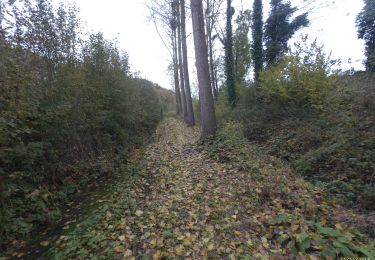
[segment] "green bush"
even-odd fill
[[[102,34],[93,34],[86,40],[80,35],[79,22],[73,8],[54,10],[49,1],[42,1],[37,5],[33,1],[23,3],[26,13],[20,14],[17,19],[22,19],[24,34],[17,35],[19,42],[15,42],[11,29],[7,34],[7,38],[0,38],[0,196],[0,246],[12,239],[24,239],[41,225],[59,218],[61,206],[78,190],[99,178],[110,176],[117,160],[125,160],[128,150],[141,143],[154,130],[162,115],[162,105],[152,82],[132,76],[129,68],[128,55],[120,51],[114,42],[105,39]],[[9,23],[9,28],[16,26]]]
[[[352,74],[338,73],[331,73],[332,63],[322,52],[315,42],[312,46],[300,45],[292,52],[277,64],[262,72],[260,86],[261,102],[256,101],[254,87],[251,86],[234,112],[245,125],[245,135],[248,139],[266,147],[271,154],[279,157],[290,163],[299,173],[318,184],[324,183],[324,187],[339,201],[353,205],[359,202],[366,208],[371,208],[370,203],[374,204],[373,196],[374,178],[373,171],[375,158],[374,154],[375,142],[373,137],[374,127],[373,115],[375,111],[372,100],[375,94],[374,74],[368,73],[356,73]],[[366,204],[364,197],[371,202]]]
[[[323,52],[322,47],[319,47],[315,42],[310,46],[306,46],[306,44],[296,45],[296,50],[285,56],[275,65],[262,72],[260,77],[261,81],[260,88],[262,94],[265,102],[283,106],[281,107],[292,106],[298,108],[312,108],[320,110],[324,109],[327,93],[336,87],[336,79],[335,75],[329,75],[331,65],[329,60]]]

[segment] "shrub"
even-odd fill
[[[374,110],[373,101],[375,93],[374,75],[370,73],[355,73],[349,74],[332,72],[333,61],[323,54],[321,48],[314,43],[310,46],[303,44],[296,46],[296,51],[291,52],[277,64],[262,72],[260,88],[262,98],[261,102],[255,102],[255,94],[249,87],[248,95],[240,105],[237,114],[243,115],[241,119],[245,124],[245,136],[250,140],[265,146],[271,154],[279,157],[287,161],[301,174],[318,185],[322,184],[334,198],[349,205],[360,203],[365,208],[371,209],[373,204],[374,170],[373,164],[375,144],[373,136],[374,122]]]
[[[278,63],[261,73],[261,81],[260,88],[263,98],[266,103],[270,103],[278,105],[284,108],[291,107],[299,109],[311,108],[323,111],[326,100],[327,93],[336,87],[336,78],[335,74],[329,75],[331,69],[331,65],[327,56],[323,53],[322,48],[314,42],[310,47],[305,44],[296,44],[296,50],[283,57]]]
[[[102,34],[93,34],[85,41],[80,33],[79,22],[74,8],[54,10],[49,1],[41,1],[39,6],[33,1],[27,1],[7,8],[18,13],[13,19],[22,19],[18,23],[21,30],[10,30],[17,25],[7,24],[6,38],[0,37],[0,207],[0,248],[9,240],[25,238],[34,230],[41,225],[59,218],[61,206],[79,189],[98,178],[110,176],[116,161],[126,159],[127,152],[133,147],[141,143],[153,130],[161,118],[162,106],[156,93],[154,84],[146,80],[134,77],[130,72],[127,54],[121,52],[113,41],[106,40]],[[18,12],[17,8],[23,8],[25,13]],[[40,19],[34,19],[36,14]]]

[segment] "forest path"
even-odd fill
[[[132,259],[143,256],[155,259],[180,257],[184,258],[199,259],[209,258],[213,259],[266,258],[282,259],[291,255],[294,248],[301,250],[314,246],[317,251],[328,245],[329,234],[318,234],[335,230],[344,232],[345,223],[337,223],[353,218],[354,214],[348,212],[338,206],[333,207],[325,199],[321,191],[307,184],[300,178],[295,177],[294,173],[285,165],[272,158],[259,155],[248,146],[244,159],[237,164],[232,160],[222,163],[212,159],[207,151],[196,145],[199,135],[199,128],[187,128],[183,122],[173,118],[168,118],[157,128],[156,141],[145,148],[142,178],[138,179],[135,190],[136,208],[122,219],[123,231],[115,245],[115,250],[121,258]],[[332,226],[336,225],[336,229],[319,230],[326,224]],[[320,243],[316,242],[310,243],[314,236],[324,239]],[[318,221],[318,226],[307,221],[306,219]],[[246,168],[240,163],[247,159]],[[345,212],[341,217],[337,220],[337,216]]]
[[[128,163],[118,166],[112,186],[107,188],[108,194],[100,196],[101,206],[85,216],[83,220],[59,237],[42,259],[215,259],[297,259],[334,259],[340,256],[365,256],[373,260],[375,243],[368,237],[375,234],[375,218],[357,214],[328,200],[324,192],[297,176],[286,164],[262,151],[259,147],[250,144],[238,134],[241,130],[236,128],[236,124],[223,124],[223,129],[229,128],[234,130],[224,136],[220,130],[216,138],[211,140],[211,144],[198,142],[200,134],[198,127],[187,128],[182,121],[176,118],[166,118],[159,125],[156,131],[154,141],[134,151],[127,157]],[[362,235],[351,228],[360,228],[366,235]],[[311,257],[300,258],[307,255]]]

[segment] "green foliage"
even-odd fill
[[[121,169],[121,172],[115,172],[116,180],[110,187],[110,192],[105,195],[105,202],[87,214],[86,218],[82,221],[74,228],[64,233],[53,245],[47,252],[45,256],[50,259],[79,259],[96,257],[100,259],[111,259],[115,258],[115,253],[113,250],[113,240],[122,234],[121,228],[124,224],[124,214],[128,214],[135,209],[136,203],[131,191],[135,181],[139,178],[139,174],[143,166],[137,162],[134,162]]]
[[[261,225],[267,235],[262,241],[270,241],[269,244],[276,245],[291,256],[313,256],[325,258],[330,257],[336,258],[341,257],[363,257],[374,258],[374,243],[355,229],[350,228],[341,223],[327,223],[325,215],[335,214],[328,213],[327,209],[331,208],[332,204],[325,204],[323,196],[318,200],[314,199],[311,201],[303,199],[315,197],[310,191],[303,191],[303,189],[312,189],[313,193],[321,194],[321,190],[311,185],[297,190],[295,195],[289,190],[287,194],[285,185],[296,189],[295,174],[288,175],[282,163],[265,154],[262,148],[254,144],[249,144],[243,136],[241,124],[229,121],[220,126],[216,136],[204,141],[204,147],[211,157],[219,162],[229,164],[237,169],[230,174],[233,175],[244,172],[253,178],[249,180],[252,188],[247,195],[252,198],[258,192],[262,207],[267,208],[267,213],[261,212],[262,217],[269,213],[274,214],[269,220],[263,219]],[[273,210],[271,205],[278,205]],[[281,183],[280,178],[286,178]],[[245,195],[240,193],[240,199]],[[283,201],[279,206],[278,201]]]
[[[323,188],[331,194],[334,200],[351,205],[359,203],[365,208],[372,209],[374,204],[373,189],[374,182],[373,167],[374,156],[373,151],[375,146],[372,134],[374,126],[372,116],[374,109],[371,100],[374,95],[373,75],[360,73],[350,76],[342,75],[331,72],[331,65],[335,63],[330,61],[316,44],[309,47],[300,44],[296,49],[262,74],[260,88],[263,99],[263,103],[257,105],[253,88],[248,88],[248,94],[242,98],[243,105],[239,104],[238,118],[246,123],[245,136],[251,140],[258,142],[265,146],[271,154],[283,159],[291,164],[298,172]]]
[[[289,106],[299,109],[311,108],[319,110],[323,110],[323,106],[325,106],[325,98],[329,92],[335,87],[336,79],[334,75],[329,76],[330,66],[329,60],[323,52],[321,47],[314,42],[310,47],[303,44],[296,45],[296,50],[292,52],[287,56],[284,56],[276,65],[271,67],[261,74],[261,91],[266,102],[285,108]]]
[[[160,99],[156,93],[154,84],[146,80],[133,77],[130,72],[127,54],[120,51],[114,42],[106,40],[102,34],[91,35],[87,41],[81,38],[77,13],[73,6],[67,7],[61,6],[55,11],[49,1],[39,0],[24,3],[13,7],[13,15],[20,24],[8,24],[8,29],[23,25],[19,30],[8,30],[3,43],[5,47],[0,49],[1,86],[0,101],[0,202],[2,206],[0,210],[0,240],[4,243],[12,239],[25,238],[40,225],[59,218],[59,205],[63,204],[78,190],[97,178],[111,175],[112,164],[118,158],[124,159],[129,150],[140,143],[154,128],[162,117],[162,109]]]
[[[243,84],[242,84],[238,82],[237,81],[236,88],[238,95],[238,102],[237,107],[233,109],[227,102],[228,98],[228,93],[226,89],[226,87],[222,88],[219,92],[218,98],[216,102],[215,112],[218,119],[224,121],[242,118],[244,116],[243,111],[243,107],[248,107],[244,102],[244,97],[248,95],[246,94],[249,92],[247,87]]]
[[[204,143],[211,156],[212,157],[221,162],[225,162],[233,160],[236,160],[236,156],[232,156],[234,150],[238,150],[238,148],[246,142],[242,133],[242,126],[237,123],[229,121],[220,126],[219,130],[215,136],[208,139]]]
[[[296,17],[291,21],[290,20],[291,18],[298,9],[296,7],[292,7],[290,1],[278,0],[271,0],[271,9],[270,14],[266,22],[265,27],[265,36],[264,34],[266,49],[265,57],[268,67],[278,61],[287,49],[288,42],[291,37],[301,28],[308,26],[309,22],[307,17],[307,13],[305,13]]]
[[[354,230],[347,230],[340,224],[336,224],[334,228],[325,226],[318,221],[309,221],[302,219],[298,222],[304,226],[304,232],[292,234],[285,234],[283,231],[276,235],[275,239],[280,243],[288,246],[291,253],[296,256],[300,255],[313,254],[324,258],[331,257],[335,258],[340,257],[364,257],[373,258],[375,253],[371,245],[365,245],[362,234]],[[287,229],[295,223],[296,219],[292,216],[285,214],[278,214],[270,223],[280,229]]]
[[[215,111],[216,115],[219,120],[226,119],[230,118],[232,114],[232,110],[227,101],[228,99],[227,95],[227,91],[225,89],[221,89],[221,90],[219,93],[218,98],[216,102]]]
[[[357,16],[356,24],[358,29],[358,37],[364,40],[366,44],[366,54],[367,58],[366,65],[367,70],[371,72],[375,72],[375,0],[365,0],[365,5],[361,12]]]
[[[246,11],[241,11],[239,15],[236,20],[237,28],[234,34],[234,51],[235,77],[237,82],[241,83],[245,83],[246,77],[250,68],[251,62],[251,58],[250,43],[248,35],[250,28],[252,15],[250,10],[244,10]]]
[[[234,66],[235,66],[234,62],[233,43],[233,37],[232,18],[234,14],[234,8],[231,6],[232,0],[227,0],[227,12],[226,27],[225,50],[225,69],[226,83],[227,87],[226,88],[228,92],[228,103],[233,109],[236,105],[237,99],[236,88],[235,83],[236,85],[235,71]]]

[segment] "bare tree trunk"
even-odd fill
[[[215,72],[215,68],[213,56],[213,43],[211,35],[209,38],[209,55],[210,73],[211,81],[213,92],[213,93],[215,100],[217,100],[218,94],[218,92],[216,88]]]
[[[214,103],[210,81],[209,69],[208,62],[208,51],[205,39],[205,33],[202,0],[190,0],[191,6],[192,18],[195,52],[198,81],[201,113],[201,118],[202,138],[215,134],[217,127]]]
[[[206,24],[207,42],[208,52],[209,64],[210,74],[211,86],[215,100],[217,100],[217,93],[215,85],[215,74],[214,70],[213,51],[213,41],[212,37],[214,18],[213,19],[214,14],[212,13],[213,11],[215,2],[213,1],[211,7],[211,2],[208,0],[206,2],[207,6],[206,7]]]
[[[182,49],[181,31],[180,14],[180,5],[179,0],[177,0],[175,5],[176,11],[176,16],[178,23],[177,31],[178,35],[178,62],[180,78],[181,99],[181,104],[183,116],[185,121],[186,121],[187,115],[187,109],[186,100],[184,78],[183,66]]]
[[[228,102],[232,109],[236,106],[237,97],[236,94],[235,82],[234,69],[233,44],[232,21],[232,19],[234,12],[234,8],[231,6],[232,0],[227,0],[227,15],[226,28],[225,51],[225,70],[228,95]]]
[[[3,3],[4,2],[0,1],[0,47],[4,47],[2,46],[4,41],[5,41],[5,33],[3,28],[4,12]]]
[[[181,0],[180,2],[181,6],[181,28],[182,48],[183,60],[184,80],[186,101],[187,113],[186,122],[188,126],[193,126],[195,125],[195,121],[193,108],[191,95],[190,84],[189,74],[188,63],[187,46],[186,25],[186,17],[185,4],[185,0]]]
[[[179,80],[178,66],[177,53],[177,49],[176,28],[173,28],[172,45],[173,43],[173,60],[174,80],[175,85],[176,105],[176,114],[179,115],[182,113],[182,107],[180,91]]]
[[[218,80],[218,71],[216,67],[214,67],[214,85],[217,98],[218,96],[219,91]]]

